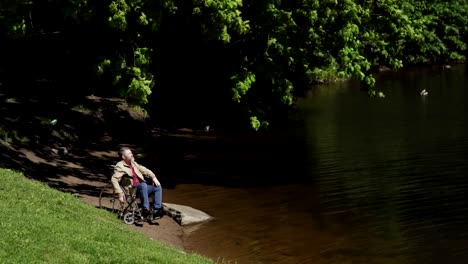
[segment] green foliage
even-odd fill
[[[26,4],[24,4],[18,1],[12,0],[4,0],[0,5],[0,30],[5,30],[6,35],[13,38],[17,38],[23,36],[26,32],[26,21],[25,19],[27,14],[24,9]]]
[[[103,76],[107,71],[113,79],[112,84],[117,87],[121,96],[127,99],[129,103],[136,105],[144,105],[148,103],[148,96],[152,93],[152,89],[154,85],[153,76],[149,70],[150,62],[150,50],[147,48],[138,48],[133,51],[133,64],[128,65],[127,60],[122,56],[116,58],[112,61],[109,59],[104,59],[97,66],[97,74]]]
[[[126,0],[115,0],[117,1],[112,1],[109,5],[109,9],[112,15],[108,18],[109,24],[113,27],[121,30],[125,30],[127,26],[127,15],[131,9],[129,5],[127,5]]]
[[[257,131],[261,128],[263,128],[268,127],[269,123],[265,121],[261,121],[255,116],[251,116],[250,119],[250,124],[253,129]]]
[[[242,39],[239,46],[243,49],[251,49],[249,61],[240,63],[243,72],[249,72],[256,76],[257,82],[253,83],[238,82],[234,84],[235,99],[239,101],[240,95],[254,107],[268,99],[268,106],[281,105],[294,105],[295,97],[303,94],[310,84],[337,80],[350,77],[360,80],[369,90],[369,96],[384,98],[384,93],[374,90],[375,82],[372,70],[384,65],[396,70],[406,65],[419,63],[461,61],[465,60],[467,32],[468,5],[466,1],[434,1],[430,4],[414,0],[400,1],[391,0],[383,1],[303,1],[250,1],[246,5],[255,12],[245,11],[252,27],[250,39]],[[265,51],[258,53],[258,47],[265,47]],[[266,90],[264,86],[270,86],[272,90]],[[272,118],[265,115],[257,118]],[[248,92],[239,93],[239,89]]]
[[[250,120],[253,127],[258,127],[259,122],[274,120],[273,113],[286,112],[293,109],[297,98],[303,95],[313,84],[355,78],[368,88],[370,96],[382,97],[375,89],[374,70],[383,66],[395,69],[414,64],[459,62],[466,60],[468,33],[468,2],[464,0],[452,0],[448,1],[384,0],[367,1],[359,0],[297,0],[289,1],[267,0],[260,1],[248,0],[199,0],[185,1],[163,0],[154,1],[142,0],[107,0],[103,1],[69,0],[59,4],[65,21],[74,21],[75,26],[97,27],[103,35],[109,38],[109,42],[94,55],[101,61],[96,67],[96,74],[113,85],[120,95],[137,105],[144,105],[150,103],[148,98],[155,86],[158,75],[165,66],[163,61],[154,61],[158,55],[181,53],[180,47],[171,47],[164,37],[175,38],[182,42],[189,40],[195,54],[200,49],[211,50],[205,56],[222,56],[227,69],[219,76],[214,76],[223,86],[212,89],[221,89],[231,92],[231,98],[250,113],[255,113],[255,119]],[[33,16],[29,16],[33,6],[10,0],[6,0],[0,7],[0,26],[7,29],[7,36],[16,37],[32,32]],[[36,7],[46,4],[33,1]],[[213,68],[200,62],[200,67]]]
[[[224,0],[220,1],[216,0],[194,0],[193,3],[194,7],[192,12],[194,16],[202,18],[200,25],[207,34],[217,36],[217,39],[225,43],[230,42],[231,38],[230,30],[239,34],[244,34],[250,31],[249,21],[243,20],[240,9],[242,6],[242,0]]]
[[[432,63],[430,62],[444,63],[452,61],[465,61],[467,48],[466,43],[468,28],[468,5],[466,1],[453,0],[451,1],[434,1],[430,4],[423,3],[418,1],[409,1],[403,6],[411,21],[413,21],[413,30],[407,45],[408,50],[404,51],[404,59],[409,63]]]
[[[233,90],[233,100],[239,103],[241,100],[242,96],[244,96],[252,86],[254,83],[256,79],[255,80],[255,76],[252,72],[248,72],[246,71],[239,74],[237,74],[230,78],[236,83],[235,89],[234,87]]]

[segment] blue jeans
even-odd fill
[[[156,211],[162,207],[162,190],[161,186],[148,185],[147,183],[143,182],[135,186],[136,188],[137,194],[138,196],[141,200],[143,204],[143,208],[145,209],[149,209],[149,198],[152,193],[153,195],[154,203],[153,207]]]

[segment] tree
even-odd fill
[[[388,0],[297,0],[293,1],[267,0],[256,1],[250,0],[194,0],[190,1],[174,0],[69,0],[20,2],[7,0],[0,5],[0,26],[4,31],[3,38],[14,39],[50,32],[60,32],[68,36],[69,49],[78,54],[74,58],[87,57],[79,65],[84,68],[93,66],[103,88],[109,84],[113,91],[132,103],[145,107],[156,103],[150,95],[156,90],[159,96],[166,96],[161,90],[174,90],[174,94],[188,94],[194,100],[201,100],[208,96],[220,101],[231,100],[245,113],[253,128],[267,127],[269,123],[287,118],[289,111],[293,110],[297,98],[303,95],[314,84],[351,78],[359,79],[372,97],[379,94],[375,89],[374,71],[382,66],[397,69],[411,64],[460,62],[466,59],[468,33],[468,2],[461,0],[442,1]],[[74,46],[77,39],[88,39],[89,44],[86,49]],[[172,88],[171,81],[180,83]],[[94,42],[90,36],[100,36]]]

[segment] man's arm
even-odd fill
[[[137,163],[136,164],[141,173],[145,176],[152,178],[153,182],[156,186],[161,186],[161,185],[156,176],[151,170],[145,167],[144,166]]]
[[[120,201],[123,201],[124,193],[120,186],[119,182],[125,173],[117,164],[114,168],[114,172],[111,178],[111,182],[113,186],[115,193],[117,194]]]

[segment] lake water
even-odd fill
[[[213,215],[215,220],[189,230],[186,239],[188,249],[215,259],[244,263],[468,263],[468,120],[468,66],[459,65],[445,70],[440,68],[410,69],[396,73],[382,73],[378,79],[378,86],[386,95],[385,99],[369,98],[354,81],[316,87],[300,103],[301,126],[286,128],[283,133],[269,135],[225,137],[191,145],[192,152],[185,155],[184,168],[178,168],[180,179],[173,179],[175,187],[165,190],[166,201],[192,206]],[[424,88],[428,93],[427,97],[419,94]]]

